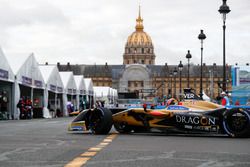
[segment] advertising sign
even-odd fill
[[[241,105],[250,105],[250,66],[236,66],[232,68],[232,86],[233,84],[232,91],[232,99],[234,105],[237,100],[240,104]]]
[[[36,83],[34,83],[36,87],[40,87],[39,88],[43,86],[42,81],[37,80],[33,81]]]
[[[9,78],[9,74],[8,71],[1,69],[0,70],[0,78],[4,79],[8,79]]]
[[[32,85],[32,78],[27,77],[23,76],[22,77],[22,84],[27,85]]]

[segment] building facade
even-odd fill
[[[102,65],[72,65],[69,63],[66,65],[57,64],[60,71],[73,71],[74,75],[84,75],[84,77],[92,78],[94,86],[109,86],[119,91],[117,92],[138,92],[140,98],[152,97],[156,96],[163,97],[165,96],[170,97],[178,97],[182,92],[183,88],[187,88],[188,67],[185,64],[180,77],[180,72],[173,76],[173,70],[178,69],[178,65],[168,65],[166,62],[165,65],[155,65],[155,56],[153,43],[150,36],[144,31],[143,21],[140,10],[136,22],[135,31],[130,35],[128,37],[125,47],[123,57],[123,65],[110,65],[106,63]],[[202,73],[203,73],[202,88],[205,94],[211,97],[215,98],[220,95],[223,76],[223,67],[215,64],[209,65],[203,64]],[[190,64],[190,74],[189,85],[198,95],[200,92],[200,75],[201,65]],[[231,91],[231,67],[227,65],[227,89]]]

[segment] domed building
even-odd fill
[[[108,86],[118,90],[118,92],[138,92],[139,98],[151,98],[156,96],[163,97],[179,97],[179,95],[183,93],[183,88],[188,88],[188,65],[184,63],[185,55],[183,55],[183,61],[184,66],[182,70],[181,77],[178,69],[178,65],[168,65],[167,61],[164,65],[155,65],[155,59],[154,46],[151,37],[144,31],[143,20],[141,16],[141,12],[139,7],[139,14],[136,21],[135,31],[130,35],[129,35],[125,44],[125,48],[123,56],[123,65],[109,65],[107,62],[102,65],[72,65],[69,63],[66,65],[57,64],[59,71],[73,71],[74,75],[84,75],[84,77],[91,78],[94,86]],[[220,86],[222,82],[223,74],[222,67],[215,64],[209,65],[203,64],[203,71],[202,88],[204,93],[215,98],[220,94],[221,90]],[[190,64],[189,87],[194,89],[194,90],[198,95],[200,91],[200,65]],[[231,80],[231,67],[227,66],[227,79]],[[232,87],[231,82],[229,81],[227,86],[230,91]],[[176,60],[177,64],[180,61]]]
[[[143,19],[141,18],[141,14],[139,9],[139,14],[137,19],[136,20],[135,32],[134,32],[128,37],[125,48],[125,52],[123,56],[123,64],[155,64],[155,57],[153,44],[151,39],[149,35],[145,32],[144,33]]]

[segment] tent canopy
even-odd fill
[[[87,95],[92,95],[93,97],[94,93],[93,90],[94,92],[93,87],[93,83],[91,78],[84,78],[85,85],[86,87],[86,91]]]
[[[76,93],[77,87],[74,79],[73,72],[59,72],[60,76],[62,80],[62,81],[65,91],[66,94],[76,95]]]
[[[82,94],[80,95],[86,94],[86,85],[85,87],[84,77],[81,75],[75,75],[74,78],[76,83],[77,89],[77,94]]]
[[[34,54],[33,53],[28,56],[15,56],[17,55],[8,56],[7,58],[13,71],[16,76],[16,79],[19,84],[25,85],[30,87],[39,88],[44,88],[45,86],[45,84],[40,70],[36,59],[35,58]]]
[[[209,96],[203,91],[203,97],[202,95],[203,100],[208,101],[210,101],[211,100]]]
[[[9,63],[2,50],[0,46],[0,61],[1,59],[0,64],[0,80],[1,80],[7,81],[14,82],[14,74]]]
[[[99,97],[111,97],[112,96],[111,92],[111,88],[109,87],[98,87],[94,86],[93,88],[95,96],[98,98]]]
[[[63,93],[63,83],[59,74],[59,70],[58,70],[57,66],[49,65],[39,65],[40,70],[42,74],[44,80],[47,86],[47,89],[50,91],[58,93]]]

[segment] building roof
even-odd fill
[[[116,79],[120,78],[126,66],[124,65],[104,65],[58,65],[59,71],[73,71],[74,75],[83,75],[86,77],[107,77],[111,78]],[[149,69],[151,77],[167,77],[169,76],[171,72],[173,72],[175,68],[176,68],[178,72],[178,65],[169,65],[165,64],[167,65],[147,65],[148,70]],[[210,77],[210,74],[213,70],[213,76],[216,77],[222,77],[223,75],[223,66],[214,64],[215,65],[205,65],[204,63],[203,68],[203,77]],[[195,65],[191,64],[190,67],[190,77],[196,77],[196,78],[200,77],[200,65]],[[187,78],[188,74],[188,68],[187,64],[185,64],[182,71],[182,76]],[[226,67],[227,71],[227,75],[231,76],[231,66]]]

